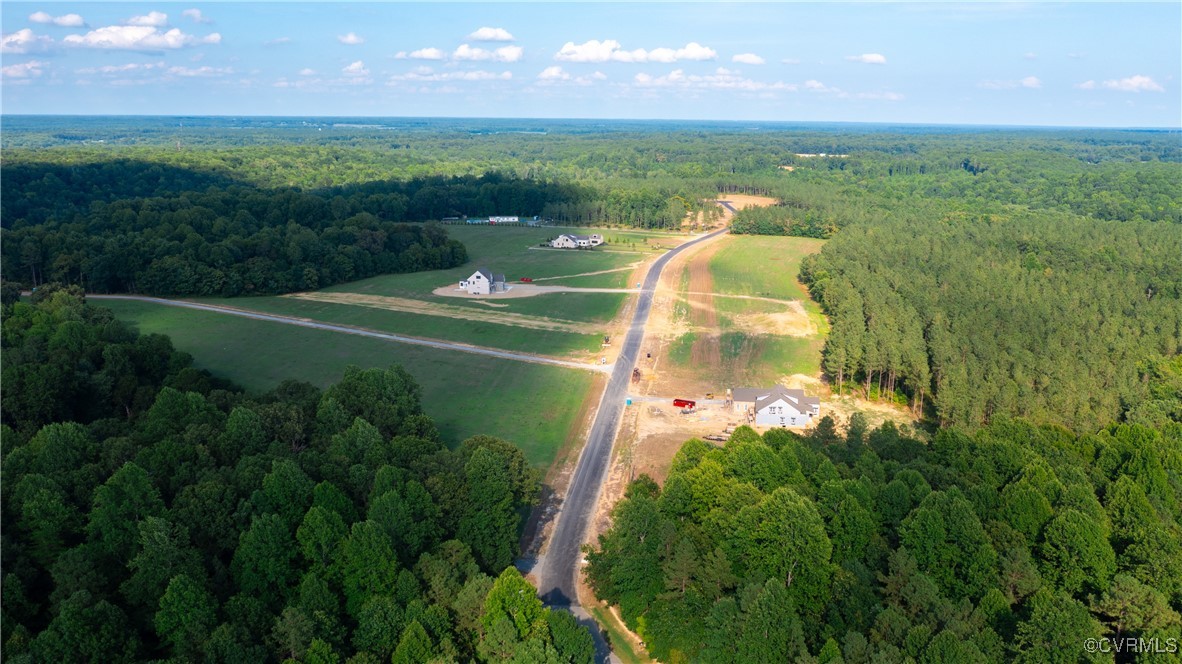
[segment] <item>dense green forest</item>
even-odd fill
[[[837,389],[859,385],[865,395],[908,393],[917,412],[928,397],[938,422],[975,428],[997,414],[1020,415],[1086,432],[1114,420],[1147,398],[1146,376],[1155,361],[1177,355],[1182,346],[1182,232],[1177,224],[1097,221],[1063,213],[1002,210],[997,214],[969,215],[918,202],[909,209],[885,214],[874,222],[846,227],[803,264],[801,277],[830,316],[831,327],[823,362]],[[1161,425],[1160,419],[1143,419],[1145,424]]]
[[[418,386],[402,369],[347,370],[341,382],[325,390],[290,381],[263,395],[248,395],[191,367],[191,359],[160,335],[139,336],[104,310],[86,305],[76,288],[40,288],[32,302],[16,302],[6,290],[3,313],[3,405],[2,444],[3,659],[9,662],[146,661],[419,663],[433,661],[591,662],[594,650],[590,634],[567,612],[547,610],[511,563],[518,553],[520,516],[538,497],[539,477],[518,448],[503,440],[479,435],[449,449],[420,408]]]
[[[858,414],[841,434],[827,416],[805,436],[777,429],[762,435],[741,427],[721,449],[695,438],[680,448],[663,488],[642,475],[613,510],[611,528],[588,555],[587,578],[599,597],[618,607],[626,623],[642,637],[653,656],[663,662],[914,662],[955,664],[994,662],[1068,663],[1113,661],[1113,654],[1088,652],[1086,639],[1146,639],[1141,655],[1128,648],[1116,661],[1176,661],[1182,626],[1182,426],[1173,420],[1160,429],[1126,423],[1077,437],[1063,428],[1000,418],[972,434],[944,428],[926,445],[889,423],[871,432]],[[1182,404],[1182,382],[1176,375],[1170,387],[1175,404]]]

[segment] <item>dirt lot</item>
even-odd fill
[[[776,205],[776,198],[743,194],[728,194],[724,196],[720,196],[717,200],[729,202],[734,207],[741,210],[747,207],[758,206],[767,206]]]

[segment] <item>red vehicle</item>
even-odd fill
[[[674,399],[673,404],[675,407],[692,409],[696,407],[696,402],[692,400],[680,399]]]
[[[534,280],[530,277],[524,277],[520,278],[520,281],[524,283],[529,283],[533,281]]]

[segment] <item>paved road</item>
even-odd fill
[[[649,270],[643,284],[632,321],[609,382],[603,394],[586,444],[581,454],[545,555],[536,569],[540,597],[550,606],[577,606],[576,580],[582,556],[580,549],[607,471],[634,365],[639,354],[657,283],[664,267],[675,255],[692,246],[725,233],[723,229],[688,242],[662,255]]]
[[[292,325],[321,330],[344,333],[399,343],[465,352],[497,358],[609,373],[614,365],[598,365],[562,360],[543,356],[505,351],[459,343],[449,342],[392,334],[361,328],[318,322],[300,318],[186,301],[133,295],[88,295],[87,300],[133,300],[149,302],[170,306],[227,314],[258,320]]]
[[[732,214],[737,213],[738,210],[734,207],[730,201],[718,200],[715,202],[722,206],[731,212]]]

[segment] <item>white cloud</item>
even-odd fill
[[[732,62],[754,65],[761,65],[766,63],[765,59],[754,53],[741,53],[743,54],[738,54],[732,57]]]
[[[1038,57],[1036,53],[1032,52],[1028,52],[1023,55],[1024,59],[1029,60],[1034,60]]]
[[[270,46],[288,43],[291,42],[291,38],[285,36],[269,40],[264,42],[264,46]]]
[[[43,24],[51,24],[63,27],[82,27],[86,24],[81,16],[73,13],[55,17],[43,11],[39,11],[32,14],[28,17],[31,22]]]
[[[546,68],[538,74],[537,79],[545,81],[550,80],[570,80],[570,75],[563,70],[561,66],[554,65]]]
[[[445,52],[439,48],[429,47],[409,52],[401,51],[396,54],[394,58],[401,59],[436,60],[443,60],[447,57]]]
[[[194,9],[187,9],[182,12],[182,16],[190,19],[198,23],[212,23],[211,19],[205,17],[200,9]]]
[[[41,76],[43,72],[42,69],[48,64],[41,61],[34,60],[28,62],[5,66],[0,68],[3,78],[22,79],[29,79]]]
[[[642,48],[629,51],[623,49],[617,40],[590,40],[578,46],[572,42],[568,42],[554,55],[555,60],[574,62],[605,62],[609,61],[642,63],[647,62],[655,62],[670,63],[684,60],[689,61],[702,61],[715,59],[717,54],[714,50],[694,42],[689,43],[680,49],[658,48],[649,51]]]
[[[1114,90],[1137,93],[1144,92],[1164,92],[1164,88],[1150,77],[1138,74],[1122,79],[1107,80],[1103,82],[1103,87]]]
[[[156,63],[129,63],[121,65],[109,65],[98,67],[87,68],[76,70],[77,74],[103,74],[110,75],[126,73],[136,71],[145,71],[164,67],[164,62]]]
[[[595,71],[591,76],[592,79],[597,80],[606,80],[607,76],[603,72]]]
[[[733,71],[720,67],[712,74],[703,75],[687,74],[681,69],[677,69],[664,76],[654,77],[645,73],[639,73],[634,76],[636,86],[645,88],[662,87],[693,89],[715,89],[754,92],[789,91],[796,91],[798,86],[777,81],[770,83],[748,79],[740,76]]]
[[[1088,80],[1073,86],[1079,89],[1092,90],[1096,88],[1096,84],[1094,80]]]
[[[352,32],[337,36],[338,41],[344,44],[351,45],[358,45],[364,43],[365,39]]]
[[[229,75],[234,73],[233,69],[228,67],[224,68],[216,68],[208,66],[204,66],[196,68],[191,68],[180,66],[175,66],[167,69],[167,74],[175,76],[188,77],[211,77]]]
[[[794,58],[786,58],[781,60],[782,64],[792,65],[796,65],[801,64],[801,60]]]
[[[316,74],[316,71],[310,68],[305,68],[300,70],[299,75],[302,76],[312,76]]]
[[[452,53],[452,58],[459,61],[484,61],[489,60],[503,62],[516,62],[520,60],[523,54],[523,48],[518,46],[504,46],[491,51],[485,49],[472,47],[467,44],[462,44]]]
[[[441,72],[437,73],[428,67],[421,67],[405,74],[392,76],[389,82],[391,86],[403,81],[423,82],[458,81],[512,80],[512,73],[508,71],[499,73],[482,70]]]
[[[1018,80],[987,80],[979,82],[978,87],[991,90],[1004,90],[1020,88],[1037,89],[1041,88],[1042,84],[1041,80],[1034,76],[1028,76]]]
[[[842,94],[838,96],[845,98],[850,98],[870,100],[901,101],[905,98],[903,94],[892,92],[878,92],[876,93],[859,93],[852,95]]]
[[[1067,57],[1073,59],[1081,59],[1086,57],[1086,53],[1082,52],[1071,52],[1067,53]]]
[[[469,35],[468,39],[475,41],[513,41],[514,37],[509,32],[502,28],[482,27]]]
[[[31,29],[25,28],[3,36],[0,42],[0,53],[17,54],[23,54],[46,51],[52,47],[54,42],[51,38],[33,33]]]
[[[61,42],[68,46],[87,48],[121,50],[151,51],[165,49],[176,49],[206,44],[219,44],[222,38],[217,32],[202,37],[186,34],[175,28],[163,33],[155,27],[147,26],[109,26],[90,31],[84,35],[68,35]]]
[[[881,65],[886,64],[887,61],[884,55],[876,53],[869,53],[865,54],[846,56],[845,60],[869,64],[876,64]]]
[[[348,65],[342,69],[342,74],[352,78],[369,76],[370,72],[365,66],[363,61],[358,60]]]
[[[162,27],[168,24],[168,19],[167,14],[155,11],[151,11],[146,15],[138,16],[134,16],[126,21],[126,24],[130,26],[139,26]]]
[[[841,92],[838,88],[828,86],[817,80],[808,80],[802,85],[807,90],[822,93],[826,93]]]

